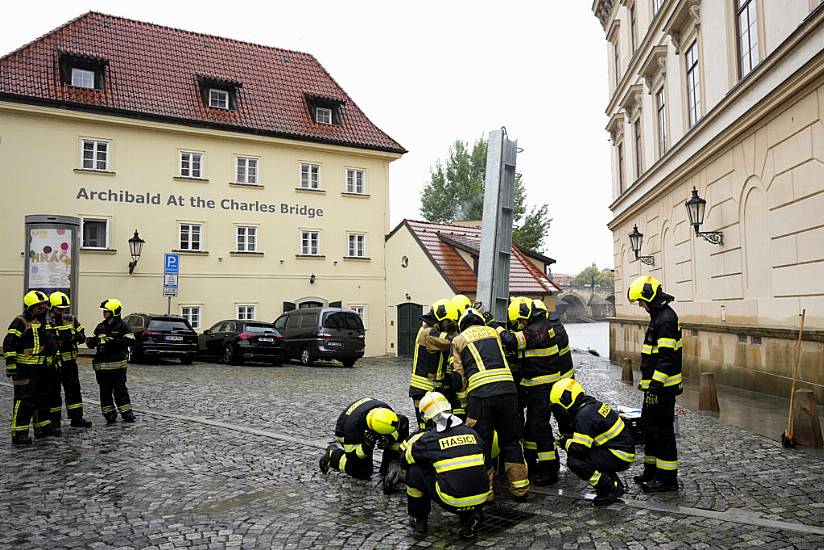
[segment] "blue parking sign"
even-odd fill
[[[164,273],[179,273],[179,255],[174,253],[164,253]]]

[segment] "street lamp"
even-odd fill
[[[706,201],[698,195],[697,187],[694,187],[690,198],[684,203],[687,210],[690,223],[693,226],[696,236],[700,236],[705,240],[713,244],[723,245],[723,236],[722,232],[701,232],[699,229],[703,222],[706,208]]]
[[[316,276],[312,273],[310,276],[309,280],[310,284],[314,284],[315,280],[316,280]]]
[[[137,230],[135,230],[133,237],[128,240],[129,247],[132,260],[129,264],[129,274],[132,274],[139,261],[142,251],[143,245],[146,241],[141,238],[140,237]]]
[[[637,225],[634,225],[633,230],[629,235],[630,244],[636,259],[647,265],[654,266],[654,256],[639,256],[643,240],[643,234],[639,232]]]

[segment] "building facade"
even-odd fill
[[[803,386],[813,389],[824,402],[824,230],[821,213],[824,202],[824,32],[824,9],[818,0],[595,0],[593,10],[603,27],[608,42],[609,92],[607,129],[612,141],[612,230],[614,240],[616,315],[609,330],[613,357],[637,356],[647,320],[643,311],[627,303],[626,287],[637,275],[650,274],[662,280],[667,291],[672,294],[683,325],[685,369],[688,375],[711,371],[723,383],[784,395],[788,395],[800,312],[807,310],[799,376]],[[684,203],[694,194],[706,202],[703,224],[693,226]],[[636,253],[630,233],[641,247]]]
[[[285,310],[308,305],[341,305],[361,312],[367,331],[367,356],[385,353],[385,275],[383,238],[389,228],[389,164],[406,151],[375,126],[311,55],[198,34],[90,12],[0,59],[0,179],[4,196],[0,226],[5,237],[0,262],[0,318],[9,319],[20,311],[24,254],[41,253],[23,249],[23,220],[27,214],[67,215],[82,218],[77,299],[80,317],[87,325],[100,317],[97,305],[108,296],[122,299],[126,312],[165,312],[167,305],[162,293],[164,252],[180,253],[180,294],[172,301],[172,313],[186,316],[199,331],[225,318],[273,320]],[[134,273],[130,275],[128,240],[136,230],[146,242]]]

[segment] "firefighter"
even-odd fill
[[[451,353],[448,353],[441,392],[449,401],[452,407],[452,413],[464,422],[466,418],[467,395],[465,391],[457,391],[452,387],[453,373],[453,359]],[[452,301],[458,311],[458,317],[473,305],[470,299],[466,296],[462,294],[453,296]]]
[[[77,319],[68,313],[71,304],[67,295],[60,291],[52,293],[49,297],[51,308],[51,324],[56,333],[58,349],[61,360],[58,375],[59,379],[54,392],[55,398],[52,404],[51,417],[52,423],[59,427],[61,422],[62,402],[60,388],[61,384],[65,394],[65,404],[71,427],[89,428],[93,423],[83,418],[83,405],[77,366],[78,344],[85,341],[84,328]]]
[[[37,416],[34,428],[37,436],[43,437],[60,435],[60,430],[52,425],[49,416],[49,404],[45,397],[48,393],[36,388],[44,376],[43,371],[51,367],[51,361],[57,350],[56,343],[47,329],[45,318],[48,308],[48,296],[40,291],[32,290],[23,297],[24,311],[11,322],[3,342],[3,352],[5,360],[7,376],[12,379],[14,390],[14,400],[10,428],[13,445],[30,445],[32,441],[29,436],[29,431],[33,418]]]
[[[485,466],[484,443],[473,429],[466,426],[461,419],[452,414],[451,405],[444,395],[436,392],[428,392],[420,401],[421,413],[427,423],[428,430],[417,433],[403,444],[403,462],[408,467],[407,480],[407,503],[410,520],[415,529],[415,537],[421,539],[426,537],[432,500],[437,503],[445,510],[457,514],[461,525],[460,538],[470,539],[475,537],[481,510],[490,493],[490,486]]]
[[[491,455],[492,451],[493,431],[497,431],[499,441],[500,455],[512,495],[518,499],[525,499],[529,490],[528,474],[520,441],[522,428],[518,413],[517,390],[507,363],[497,331],[486,325],[482,313],[470,307],[459,320],[460,334],[455,337],[452,343],[454,366],[455,388],[468,392],[467,426],[474,428],[483,440],[487,471],[491,486],[494,474]],[[494,497],[490,491],[490,500]]]
[[[335,429],[336,442],[329,445],[326,451],[319,461],[320,470],[325,474],[332,468],[358,479],[368,479],[372,476],[373,464],[372,456],[375,446],[383,450],[380,471],[384,493],[389,495],[402,481],[403,476],[400,466],[400,456],[401,444],[409,435],[409,422],[405,416],[397,414],[387,403],[371,398],[362,398],[349,405],[339,417]]]
[[[125,322],[121,319],[122,311],[122,304],[118,299],[108,298],[100,304],[104,319],[94,330],[94,335],[87,339],[88,347],[97,349],[92,363],[100,390],[100,403],[103,416],[109,425],[115,423],[118,411],[124,421],[131,423],[136,421],[126,385],[129,343],[133,336]]]
[[[682,394],[682,333],[677,314],[668,304],[675,299],[663,291],[661,282],[651,276],[641,276],[632,282],[627,292],[629,303],[636,302],[650,315],[650,322],[646,331],[641,354],[641,389],[645,392],[642,410],[642,422],[645,428],[645,456],[643,473],[633,479],[646,492],[670,492],[679,490],[677,475],[678,469],[676,441],[674,432],[675,396]]]
[[[454,333],[459,315],[457,308],[451,300],[443,299],[435,302],[428,313],[420,318],[423,322],[416,338],[412,369],[410,376],[409,396],[413,401],[419,430],[423,430],[426,425],[419,413],[419,401],[427,391],[433,391],[441,388],[445,376],[450,344],[450,331]]]
[[[547,307],[542,301],[521,297],[513,300],[508,307],[508,318],[511,331],[499,331],[505,350],[517,354],[521,377],[519,385],[522,408],[526,409],[524,428],[524,445],[526,458],[530,467],[534,464],[533,482],[540,487],[558,482],[559,463],[551,423],[550,393],[554,384],[560,380],[572,378],[574,374],[568,336],[563,325],[557,317],[548,315]],[[561,426],[564,420],[556,418]]]
[[[616,412],[608,405],[585,394],[582,386],[575,379],[564,379],[552,385],[551,402],[559,417],[568,416],[570,432],[561,435],[560,443],[567,453],[567,467],[583,480],[588,482],[596,489],[596,495],[593,501],[594,506],[604,506],[615,502],[624,492],[624,485],[616,473],[628,469],[635,459],[634,442],[629,430]]]

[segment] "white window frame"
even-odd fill
[[[95,81],[96,75],[94,70],[85,69],[80,67],[73,67],[70,69],[71,73],[70,78],[71,82],[71,86],[86,89],[95,89]],[[89,86],[87,80],[90,74],[91,81]]]
[[[653,98],[656,115],[656,120],[657,148],[658,158],[662,157],[667,151],[669,147],[667,129],[667,101],[665,83],[662,84],[655,93]]]
[[[758,0],[745,0],[742,8],[742,0],[734,0],[735,35],[738,61],[738,78],[742,79],[750,73],[760,62],[758,23]],[[747,29],[742,28],[741,19],[743,15],[747,20]],[[743,44],[745,39],[747,43]]]
[[[367,306],[364,304],[350,304],[346,307],[356,312],[361,318],[365,330],[367,327]]]
[[[235,183],[251,185],[259,185],[260,177],[260,161],[259,157],[237,155],[236,157],[235,168]],[[254,163],[254,170],[253,177],[250,177],[251,172],[249,167]]]
[[[200,222],[194,222],[182,221],[178,223],[178,249],[184,251],[190,251],[195,252],[204,250],[204,223]],[[199,228],[197,232],[198,236],[197,242],[198,246],[196,248],[192,247],[193,228],[195,227]],[[188,227],[187,238],[188,236],[188,243],[186,247],[184,247],[183,234],[184,225]]]
[[[321,187],[321,167],[320,163],[302,162],[299,165],[299,188],[304,189],[308,189],[319,190]],[[306,175],[306,179],[304,179],[304,172]]]
[[[354,258],[367,258],[366,245],[366,234],[358,232],[347,233],[347,257]],[[358,246],[359,244],[361,249],[358,255]],[[358,243],[358,238],[360,238],[360,243]]]
[[[235,319],[243,321],[252,321],[256,320],[257,304],[253,303],[236,303],[235,306]],[[251,316],[249,316],[249,310],[251,310]],[[241,314],[242,310],[244,312],[242,316]]]
[[[219,88],[208,88],[208,107],[226,110],[230,110],[230,92],[227,90]],[[224,101],[217,101],[213,102],[213,93],[223,99]],[[225,106],[223,103],[225,102]]]
[[[185,150],[179,150],[179,177],[197,179],[204,179],[204,164],[205,156],[204,152]],[[188,172],[184,172],[184,158],[188,158]],[[198,157],[198,163],[197,174],[195,175],[194,161],[195,157]]]
[[[314,114],[315,122],[320,124],[333,125],[333,109],[327,107],[323,107],[315,106],[314,109]]]
[[[320,231],[312,229],[302,229],[300,237],[300,254],[303,256],[321,256],[320,239]],[[316,250],[312,253],[312,236],[314,236],[314,244]]]
[[[259,252],[259,228],[257,225],[245,224],[235,225],[235,252]],[[250,236],[252,237],[250,246]]]
[[[644,154],[643,150],[644,146],[642,125],[643,126],[642,112],[639,110],[638,114],[631,124],[633,133],[633,150],[634,164],[635,180],[639,179],[643,173],[644,169]]]
[[[110,172],[111,146],[111,141],[102,139],[92,138],[80,138],[80,168],[83,170],[106,172]],[[92,144],[92,150],[91,167],[87,166],[85,156],[86,148],[86,144]],[[100,169],[99,165],[101,153],[104,157],[104,167]]]
[[[700,56],[698,40],[696,36],[684,52],[686,89],[687,111],[687,115],[688,129],[694,126],[702,119],[701,110],[701,91]],[[690,62],[691,57],[695,62]]]
[[[110,243],[111,223],[111,219],[104,216],[98,216],[91,215],[87,216],[81,216],[81,249],[90,250],[109,250]],[[104,246],[100,247],[92,246],[85,246],[85,239],[84,230],[86,221],[93,221],[97,222],[100,221],[105,222],[105,241]]]
[[[366,194],[366,183],[365,170],[360,168],[346,168],[346,179],[345,184],[346,192],[352,194]],[[358,189],[358,175],[359,177],[360,189]]]
[[[201,329],[203,325],[202,321],[203,319],[203,304],[183,304],[179,306],[179,315],[188,321],[192,328],[197,331]],[[196,315],[197,323],[194,323],[192,320]]]
[[[664,0],[653,0],[653,17],[658,14],[663,4]]]

